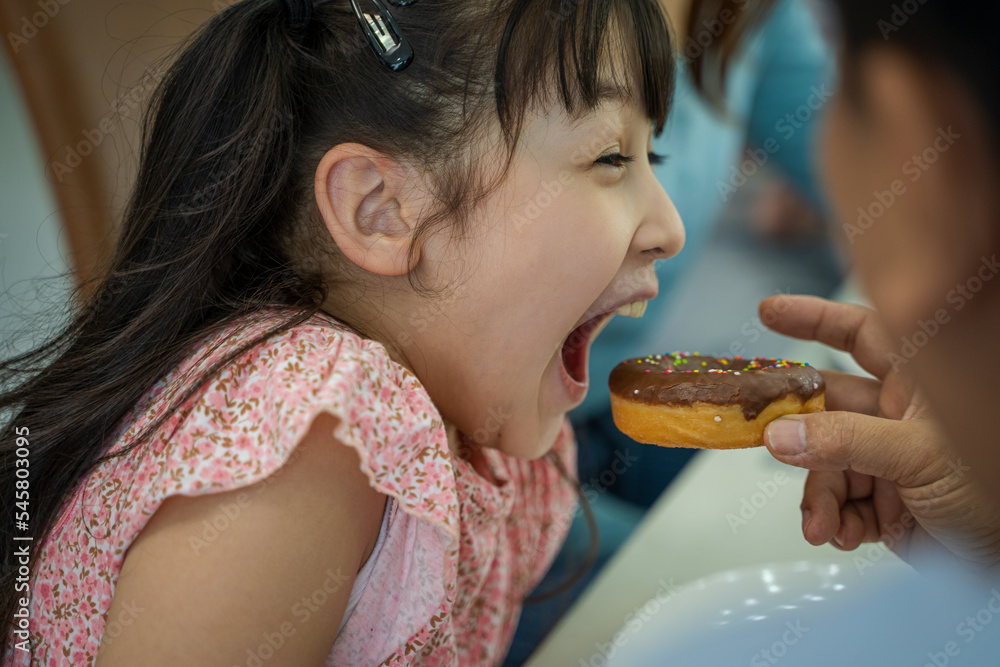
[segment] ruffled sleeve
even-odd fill
[[[92,538],[114,544],[112,560],[96,567],[111,570],[100,611],[106,615],[126,550],[165,499],[174,495],[201,495],[246,487],[278,473],[321,411],[338,418],[332,436],[358,453],[358,465],[377,490],[396,500],[394,519],[407,527],[389,533],[410,543],[387,546],[407,556],[394,572],[373,571],[372,585],[384,588],[392,605],[376,627],[361,628],[353,615],[338,639],[334,652],[346,650],[360,641],[388,662],[398,662],[400,647],[420,647],[454,603],[459,535],[459,512],[454,473],[441,417],[416,377],[390,359],[382,345],[360,337],[321,315],[272,337],[240,355],[184,404],[146,445],[95,472],[85,485],[83,506],[87,525],[99,528]],[[262,318],[230,336],[204,342],[209,355],[196,353],[177,370],[176,378],[209,365],[237,344],[277,324]],[[142,403],[139,418],[132,421],[116,445],[121,445],[155,416],[162,400]],[[192,549],[209,548],[219,525],[192,539]],[[150,394],[154,399],[176,393],[169,377]],[[400,595],[400,590],[420,593]]]

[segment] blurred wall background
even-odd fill
[[[202,22],[231,3],[226,0],[168,0],[156,3],[124,3],[119,0],[0,0],[0,30],[4,45],[0,73],[0,292],[0,359],[41,340],[47,330],[64,317],[76,286],[95,275],[113,247],[117,223],[126,201],[137,164],[141,115],[155,86],[162,78],[175,48]]]
[[[64,307],[74,280],[66,275],[68,250],[57,205],[43,174],[43,160],[27,110],[7,60],[3,58],[0,62],[0,344],[0,357],[6,358],[15,349],[25,350],[32,341],[31,331],[52,319],[44,314]]]

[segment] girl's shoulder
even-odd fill
[[[255,483],[282,465],[320,411],[329,413],[338,419],[333,435],[338,441],[356,449],[375,486],[382,487],[382,472],[414,465],[416,455],[424,475],[451,474],[446,436],[441,417],[418,378],[390,358],[382,344],[362,337],[321,311],[304,322],[262,340],[226,363],[174,411],[148,442],[160,468],[170,476],[160,480],[162,492],[193,493],[206,486],[230,489]],[[121,447],[185,393],[203,372],[235,350],[271,330],[284,320],[273,312],[263,311],[235,322],[223,330],[205,339],[190,356],[147,394],[125,432],[116,439],[115,447]]]
[[[104,631],[115,633],[114,620],[106,617],[127,550],[166,498],[177,495],[195,496],[244,488],[280,474],[320,413],[334,415],[333,439],[357,451],[359,467],[376,490],[395,499],[401,510],[433,526],[427,539],[443,553],[456,538],[459,511],[454,472],[440,415],[416,377],[390,359],[383,345],[359,336],[323,313],[239,351],[242,346],[282,324],[284,316],[262,312],[238,321],[201,341],[181,363],[151,388],[111,435],[110,451],[119,454],[102,462],[77,487],[61,509],[57,525],[41,546],[34,582],[30,632],[44,655],[47,647],[68,647],[72,655],[40,656],[41,664],[93,660]],[[196,555],[207,549],[242,511],[239,503],[221,506],[217,516],[187,542]],[[166,411],[170,416],[131,450],[121,451]],[[205,382],[195,383],[220,359],[221,365]]]
[[[140,404],[153,414],[166,401],[176,398],[207,370],[221,362],[221,366],[195,394],[203,403],[207,398],[220,413],[232,412],[234,404],[242,414],[264,400],[297,404],[329,394],[331,388],[339,389],[356,401],[362,401],[367,409],[378,412],[397,410],[401,401],[419,411],[437,414],[428,395],[415,376],[390,358],[384,345],[362,337],[321,310],[304,322],[276,332],[285,317],[271,311],[262,311],[239,319],[204,339],[186,359],[146,395]],[[249,343],[254,343],[227,362],[227,357]]]
[[[362,403],[369,412],[380,413],[403,409],[404,404],[414,411],[436,416],[436,410],[418,379],[404,367],[393,361],[380,343],[364,338],[330,316],[320,311],[304,322],[276,332],[286,317],[270,311],[262,311],[236,320],[221,330],[206,336],[184,360],[146,394],[127,420],[128,431],[118,433],[119,445],[174,403],[200,379],[204,382],[178,409],[173,419],[187,421],[194,414],[202,414],[224,426],[233,418],[249,427],[248,419],[259,427],[267,426],[267,419],[287,414],[288,408],[329,398],[346,399]],[[282,405],[285,409],[263,414],[259,411],[266,403]],[[206,371],[218,365],[218,369],[205,380]],[[241,348],[246,348],[235,357],[226,359]]]

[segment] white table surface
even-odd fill
[[[644,604],[653,597],[664,599],[678,586],[721,571],[752,565],[802,560],[843,563],[852,568],[875,562],[900,561],[881,544],[863,545],[855,552],[842,552],[828,545],[813,547],[802,538],[800,504],[806,471],[779,463],[762,447],[745,450],[705,451],[692,461],[647,514],[646,518],[527,663],[528,667],[573,666],[604,663],[598,646],[611,640],[617,631],[641,625],[625,620],[642,618]]]

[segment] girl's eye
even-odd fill
[[[624,168],[635,160],[635,156],[626,156],[619,153],[614,153],[602,156],[595,161],[599,164],[603,164],[617,168]]]
[[[623,168],[635,161],[635,156],[628,156],[618,153],[614,153],[599,157],[596,163],[603,164],[617,168]],[[667,160],[668,156],[658,154],[651,151],[648,155],[649,163],[654,166],[664,163]]]

